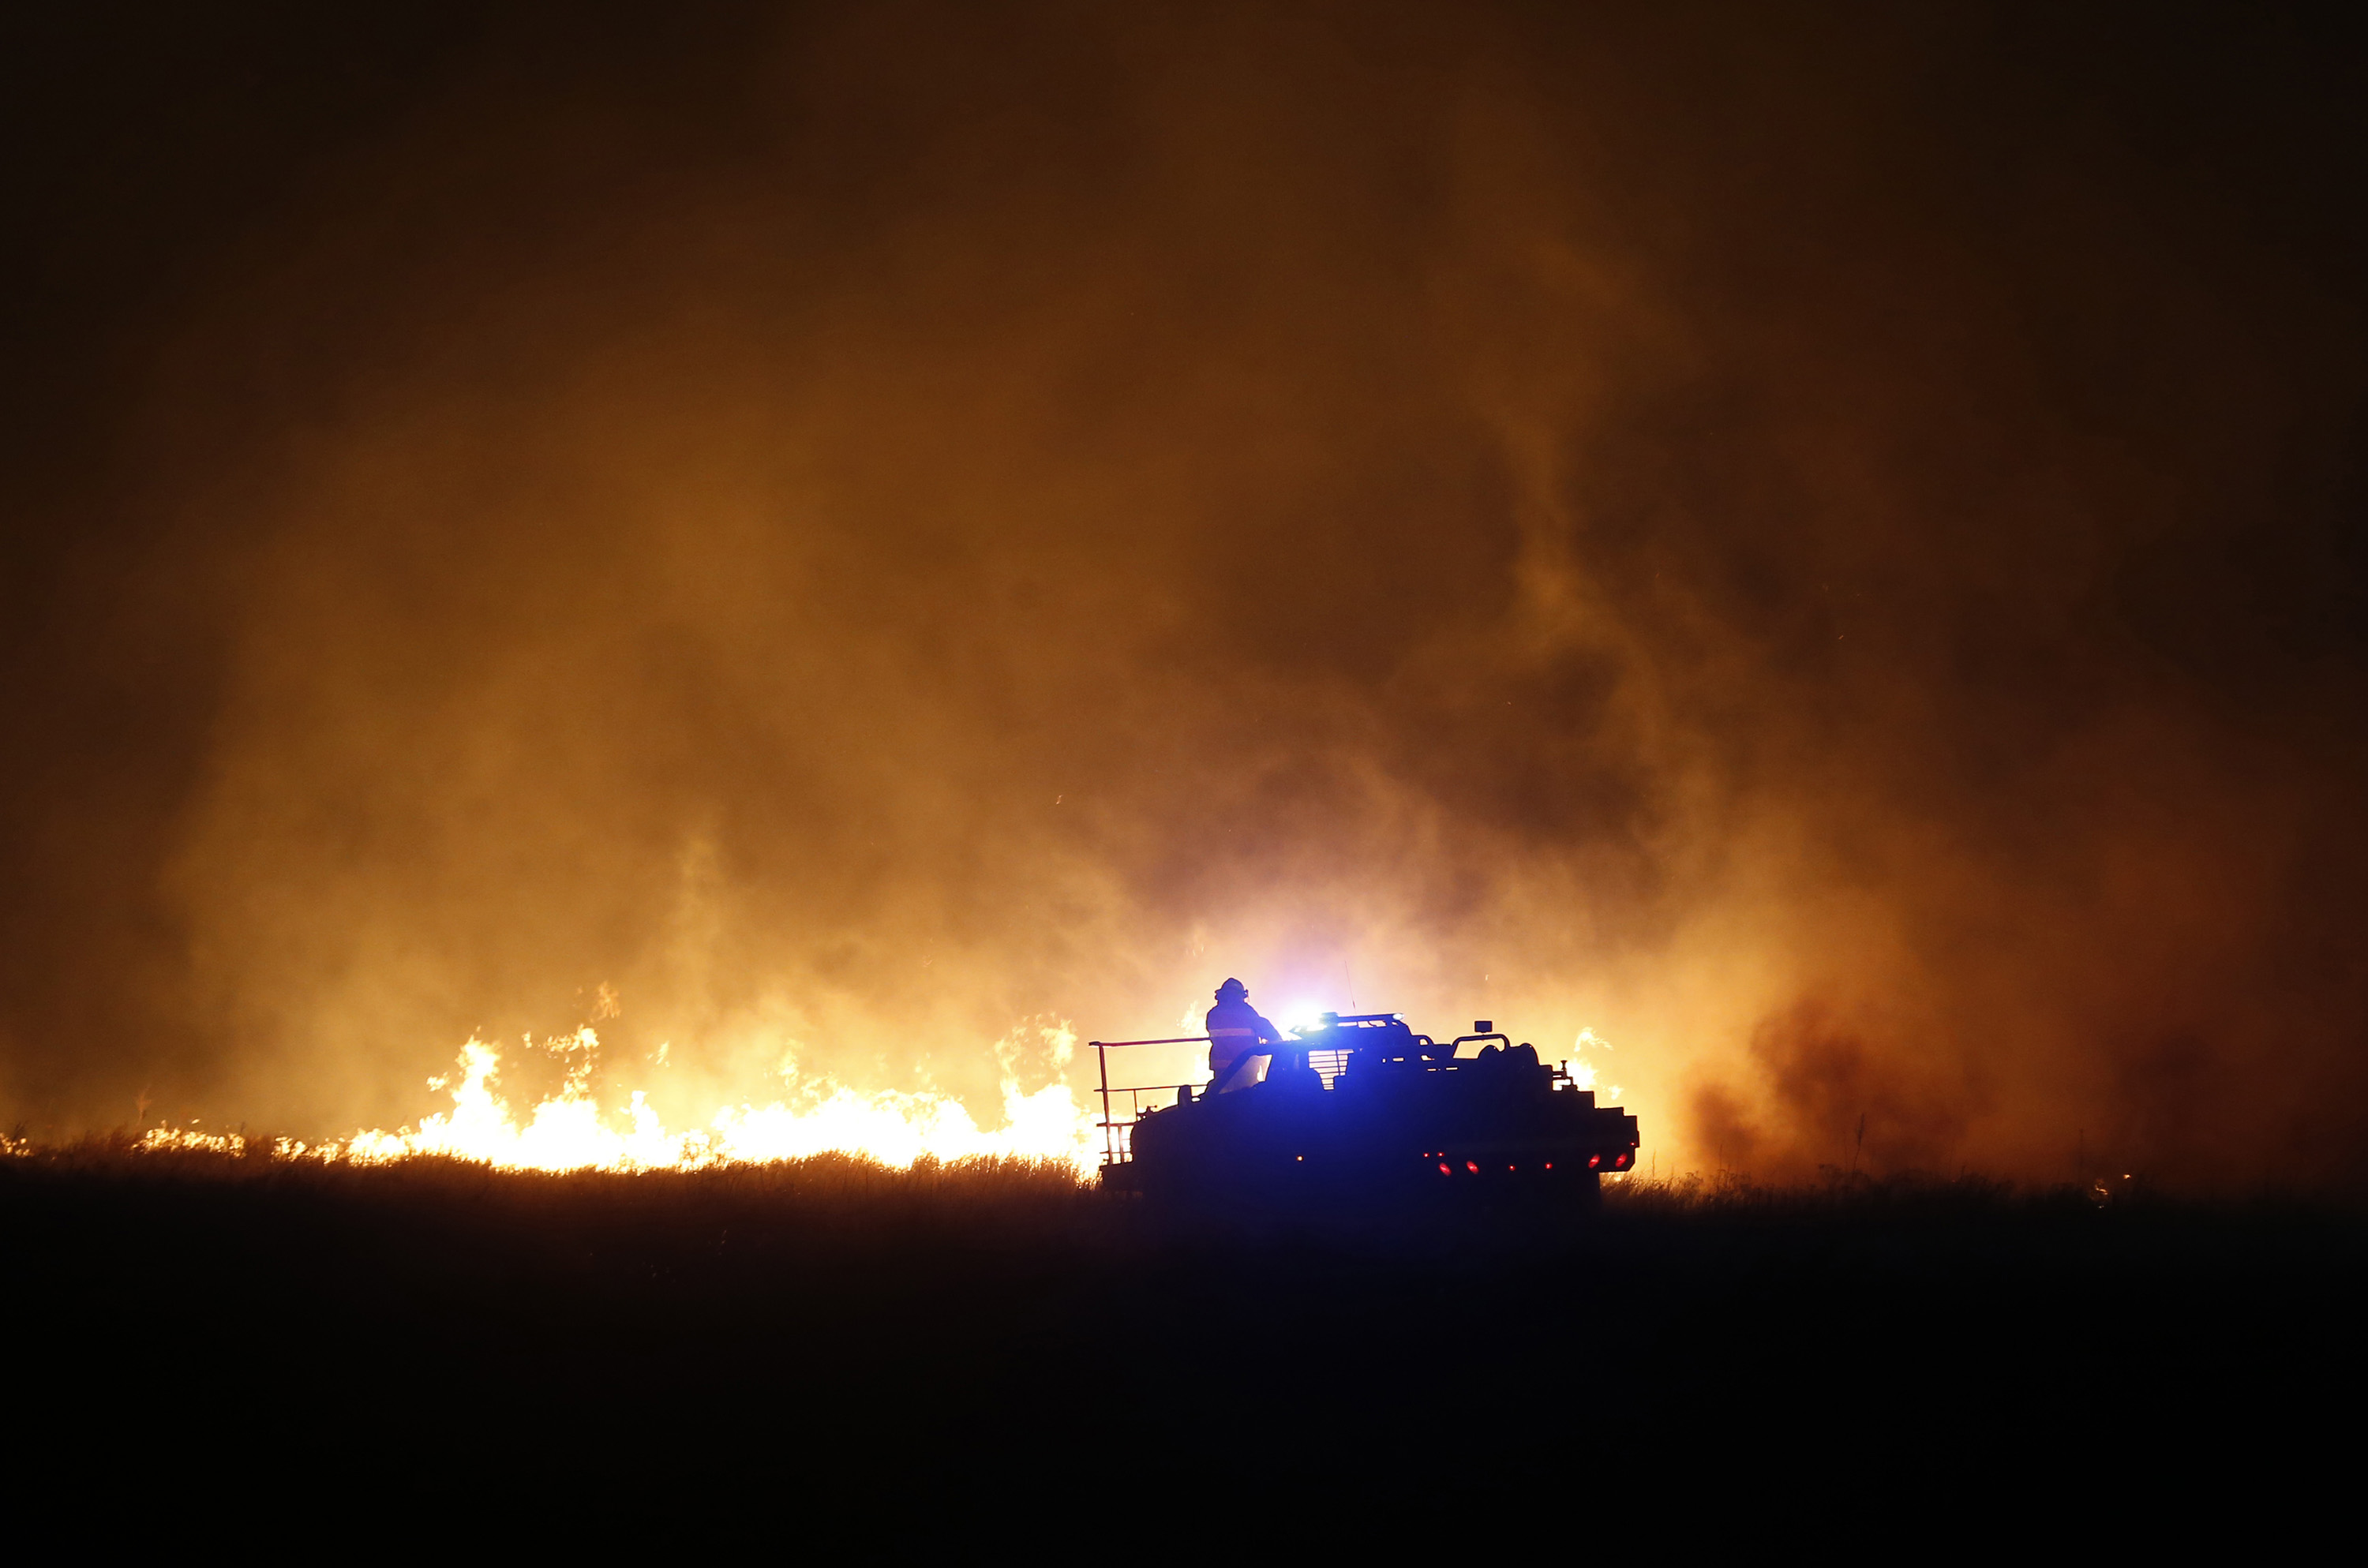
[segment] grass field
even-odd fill
[[[682,1174],[531,1176],[426,1159],[368,1168],[90,1144],[0,1160],[0,1201],[18,1333],[13,1409],[71,1461],[180,1474],[212,1453],[256,1456],[256,1478],[328,1472],[330,1486],[546,1466],[649,1480],[655,1468],[821,1504],[926,1477],[932,1495],[974,1487],[1083,1503],[1097,1487],[1150,1504],[1201,1498],[1229,1472],[1405,1505],[1407,1477],[1580,1493],[1671,1467],[1839,1465],[1854,1485],[1949,1482],[2011,1456],[2044,1456],[2032,1483],[2078,1485],[2140,1452],[2157,1467],[2228,1446],[2307,1457],[2305,1413],[2342,1406],[2359,1392],[2368,1228],[2351,1212],[2295,1203],[2111,1203],[1968,1180],[1869,1182],[1804,1189],[1629,1183],[1597,1221],[1554,1233],[1482,1217],[1388,1227],[1171,1225],[1076,1185],[1064,1168],[995,1162],[894,1171],[842,1158]]]

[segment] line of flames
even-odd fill
[[[1099,1165],[1100,1145],[1095,1115],[1060,1081],[1026,1093],[1008,1072],[1001,1084],[1004,1126],[984,1130],[960,1099],[928,1091],[862,1093],[828,1082],[813,1086],[799,1101],[723,1106],[704,1128],[671,1131],[638,1089],[618,1111],[606,1111],[588,1086],[589,1052],[598,1040],[586,1027],[566,1047],[585,1053],[559,1092],[540,1101],[520,1120],[496,1090],[501,1053],[473,1037],[461,1050],[454,1076],[429,1080],[431,1089],[450,1089],[453,1107],[395,1132],[372,1130],[318,1143],[276,1139],[277,1157],[382,1164],[425,1155],[460,1158],[504,1169],[547,1171],[689,1169],[802,1159],[826,1153],[851,1153],[902,1169],[923,1158],[1012,1157],[1065,1163],[1084,1179]],[[142,1135],[143,1147],[244,1153],[248,1142],[242,1135],[162,1127]],[[1056,1056],[1065,1060],[1068,1040],[1063,1029]]]
[[[854,1154],[903,1169],[924,1158],[1012,1157],[1065,1163],[1084,1180],[1095,1172],[1102,1154],[1097,1118],[1061,1081],[1026,1093],[1009,1073],[1012,1052],[998,1051],[1008,1069],[1001,1084],[1004,1126],[984,1130],[961,1100],[929,1091],[862,1093],[827,1081],[810,1089],[798,1103],[723,1105],[704,1128],[670,1131],[638,1088],[618,1112],[606,1112],[589,1087],[589,1070],[598,1037],[589,1026],[545,1046],[572,1058],[562,1090],[536,1103],[521,1123],[495,1089],[501,1053],[473,1037],[462,1047],[453,1076],[430,1079],[430,1089],[450,1091],[452,1110],[428,1115],[414,1129],[368,1131],[315,1144],[278,1138],[272,1151],[277,1157],[383,1164],[418,1156],[449,1156],[507,1169],[544,1171],[689,1169],[796,1160],[828,1153]],[[160,1127],[142,1135],[143,1148],[245,1153],[248,1141],[239,1134]],[[1595,1087],[1597,1069],[1581,1060],[1586,1051],[1611,1049],[1590,1029],[1581,1030],[1565,1067],[1576,1087]],[[1056,1064],[1066,1062],[1075,1041],[1066,1028],[1042,1030]]]

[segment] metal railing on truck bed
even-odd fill
[[[1142,1096],[1147,1094],[1176,1096],[1179,1091],[1198,1085],[1177,1084],[1111,1086],[1110,1080],[1107,1051],[1130,1047],[1210,1043],[1209,1035],[1151,1040],[1089,1042],[1097,1051],[1102,1114],[1098,1125],[1105,1134],[1105,1167],[1119,1165],[1131,1162],[1131,1131],[1142,1116]],[[1112,1096],[1125,1096],[1128,1114],[1122,1120],[1113,1116]]]
[[[1132,1162],[1131,1130],[1142,1117],[1144,1094],[1177,1097],[1181,1090],[1201,1088],[1200,1085],[1180,1083],[1113,1086],[1109,1080],[1108,1051],[1134,1047],[1210,1043],[1211,1037],[1205,1035],[1134,1040],[1088,1042],[1097,1051],[1102,1114],[1098,1125],[1105,1133],[1105,1165],[1118,1165]],[[1308,1065],[1318,1074],[1326,1089],[1329,1091],[1350,1060],[1349,1048],[1310,1048],[1304,1051]],[[1113,1096],[1124,1096],[1127,1114],[1122,1119],[1113,1115]]]

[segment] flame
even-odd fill
[[[901,1168],[927,1156],[947,1161],[989,1155],[1067,1163],[1084,1180],[1099,1164],[1100,1149],[1095,1116],[1058,1080],[1030,1094],[1017,1081],[1018,1041],[1008,1039],[996,1049],[1002,1066],[1003,1126],[984,1130],[961,1100],[929,1091],[861,1093],[825,1079],[805,1085],[792,1100],[722,1106],[702,1129],[669,1130],[638,1088],[611,1111],[589,1087],[598,1034],[587,1026],[545,1046],[568,1060],[561,1090],[518,1116],[497,1090],[501,1052],[473,1037],[461,1049],[454,1074],[429,1079],[430,1089],[449,1092],[452,1108],[395,1132],[374,1129],[316,1145],[279,1139],[278,1156],[380,1164],[429,1154],[459,1158],[505,1169],[545,1171],[683,1169],[793,1160],[825,1153],[852,1153]],[[241,1153],[243,1138],[160,1128],[143,1135],[142,1147]],[[1075,1035],[1064,1025],[1039,1030],[1056,1070],[1074,1051]]]
[[[151,1150],[182,1150],[235,1155],[245,1153],[246,1140],[239,1134],[205,1134],[180,1129],[159,1128],[148,1131],[140,1138],[140,1147]]]
[[[1585,1053],[1590,1050],[1609,1051],[1613,1048],[1589,1026],[1579,1030],[1573,1046],[1573,1055],[1563,1062],[1565,1072],[1574,1089],[1591,1090],[1599,1087],[1599,1074],[1596,1065],[1584,1060]],[[1611,1085],[1604,1091],[1603,1099],[1611,1103],[1619,1103],[1622,1093],[1621,1085]]]
[[[562,1090],[532,1107],[521,1122],[496,1092],[499,1051],[475,1038],[463,1046],[450,1089],[452,1110],[427,1117],[415,1131],[362,1132],[312,1153],[368,1164],[437,1153],[513,1170],[676,1169],[798,1159],[827,1152],[854,1153],[903,1168],[926,1156],[944,1160],[992,1156],[1058,1160],[1088,1176],[1099,1160],[1093,1117],[1061,1082],[1024,1094],[1011,1074],[1012,1051],[1004,1048],[1003,1127],[983,1130],[962,1101],[928,1091],[861,1093],[825,1080],[791,1101],[721,1106],[704,1128],[669,1131],[638,1088],[614,1113],[605,1110],[587,1085],[598,1034],[587,1025],[564,1047],[572,1058]],[[1074,1039],[1064,1030],[1048,1030],[1057,1063],[1065,1060]]]

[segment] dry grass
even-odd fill
[[[987,1475],[1029,1494],[1087,1466],[1115,1484],[1199,1485],[1212,1455],[1283,1433],[1292,1453],[1360,1455],[1416,1441],[1428,1476],[1486,1437],[1488,1465],[1527,1484],[1764,1425],[1779,1412],[1830,1411],[1932,1444],[2018,1441],[2039,1408],[2061,1430],[2192,1431],[2200,1390],[2267,1406],[2356,1382],[2368,1248],[2355,1219],[2324,1210],[2092,1204],[2078,1193],[1914,1177],[1774,1189],[1737,1180],[1622,1183],[1597,1221],[1565,1228],[1454,1222],[1383,1232],[1301,1226],[1167,1227],[1050,1165],[992,1160],[893,1170],[844,1156],[687,1173],[532,1175],[434,1159],[361,1166],[139,1148],[101,1138],[0,1159],[0,1212],[20,1358],[10,1397],[51,1420],[103,1420],[79,1442],[154,1441],[183,1463],[188,1426],[126,1425],[126,1413],[231,1408],[246,1443],[262,1431],[339,1433],[322,1463],[393,1465],[450,1451],[456,1434],[502,1433],[502,1464],[696,1453],[700,1468],[759,1466],[758,1496],[814,1482],[814,1506],[841,1507],[835,1487],[928,1469],[931,1490]],[[1395,1460],[1335,1478],[1384,1509],[1400,1502]],[[270,1449],[279,1465],[313,1462],[301,1441]]]
[[[780,1218],[807,1221],[943,1220],[969,1224],[1076,1225],[1106,1232],[1099,1219],[1117,1211],[1130,1229],[1144,1221],[1143,1210],[1111,1201],[1061,1161],[988,1157],[943,1162],[926,1156],[907,1170],[838,1153],[784,1162],[690,1170],[537,1172],[497,1169],[465,1160],[428,1155],[377,1164],[273,1155],[260,1143],[239,1153],[148,1144],[120,1131],[50,1146],[16,1142],[0,1159],[0,1181],[275,1192],[297,1192],[381,1205],[578,1207],[616,1215],[760,1207]],[[1602,1214],[1620,1227],[1855,1222],[2047,1221],[2109,1210],[2199,1221],[2231,1215],[2310,1217],[2341,1227],[2350,1205],[2259,1191],[2174,1202],[2135,1188],[2109,1196],[2067,1185],[2033,1187],[1975,1173],[1946,1176],[1913,1172],[1880,1177],[1828,1172],[1817,1182],[1770,1185],[1743,1173],[1721,1172],[1606,1182]]]
[[[888,1205],[950,1205],[970,1209],[1074,1203],[1091,1192],[1065,1162],[987,1156],[947,1162],[926,1156],[905,1170],[859,1156],[835,1153],[762,1165],[734,1165],[690,1170],[538,1172],[504,1170],[467,1160],[430,1155],[378,1163],[276,1156],[257,1143],[237,1153],[145,1144],[120,1131],[54,1145],[16,1144],[0,1171],[63,1179],[192,1183],[233,1187],[306,1187],[324,1191],[408,1195],[422,1200],[500,1190],[523,1197],[573,1195],[618,1202],[675,1203],[700,1198],[761,1199],[799,1210]]]

